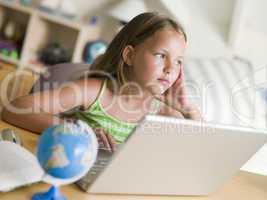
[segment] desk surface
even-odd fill
[[[267,177],[241,171],[224,185],[215,193],[211,195],[207,196],[193,197],[176,197],[154,196],[117,195],[94,195],[83,192],[74,184],[61,187],[61,191],[68,199],[89,200],[121,200],[119,199],[128,200],[133,200],[140,199],[144,200],[157,199],[165,200],[169,199],[182,200],[237,200],[267,200]],[[29,186],[20,188],[10,192],[4,193],[0,193],[0,200],[27,200],[31,199],[32,194],[36,192],[45,191],[49,188],[49,185],[43,183],[40,183]],[[23,140],[24,146],[31,151],[34,152],[38,137],[38,135],[29,132],[15,127],[1,121],[0,122],[0,130],[8,127],[13,129],[17,131],[21,136]]]

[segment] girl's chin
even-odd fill
[[[154,86],[149,88],[150,92],[154,95],[159,95],[163,94],[166,90],[166,88],[161,85],[157,85],[159,86]]]

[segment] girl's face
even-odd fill
[[[179,75],[183,62],[184,52],[185,54],[186,43],[183,35],[171,29],[167,29],[158,31],[151,37],[141,44],[136,46],[132,50],[131,62],[130,67],[130,76],[133,77],[132,80],[139,84],[142,89],[149,91],[153,94],[161,94],[169,88],[175,82]]]

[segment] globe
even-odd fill
[[[45,130],[40,137],[38,144],[37,151],[37,158],[40,165],[45,173],[43,180],[55,186],[59,186],[65,184],[71,183],[76,181],[85,175],[90,169],[96,160],[97,155],[98,145],[96,137],[94,131],[84,122],[80,120],[74,122],[66,122],[63,124],[52,126]],[[34,195],[32,199],[52,199],[51,196],[52,195],[54,199],[65,199],[64,197],[55,198],[55,195],[60,197],[57,187],[53,187],[46,193],[39,194]]]
[[[107,48],[107,44],[103,41],[99,40],[95,41],[91,41],[86,44],[84,49],[83,56],[83,60],[87,63],[92,64],[95,58],[102,54],[104,54]]]

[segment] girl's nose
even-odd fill
[[[172,62],[170,61],[166,61],[164,69],[164,73],[169,74],[170,74],[173,69],[172,64]]]
[[[169,74],[171,73],[171,69],[169,67],[164,69],[164,73]]]

